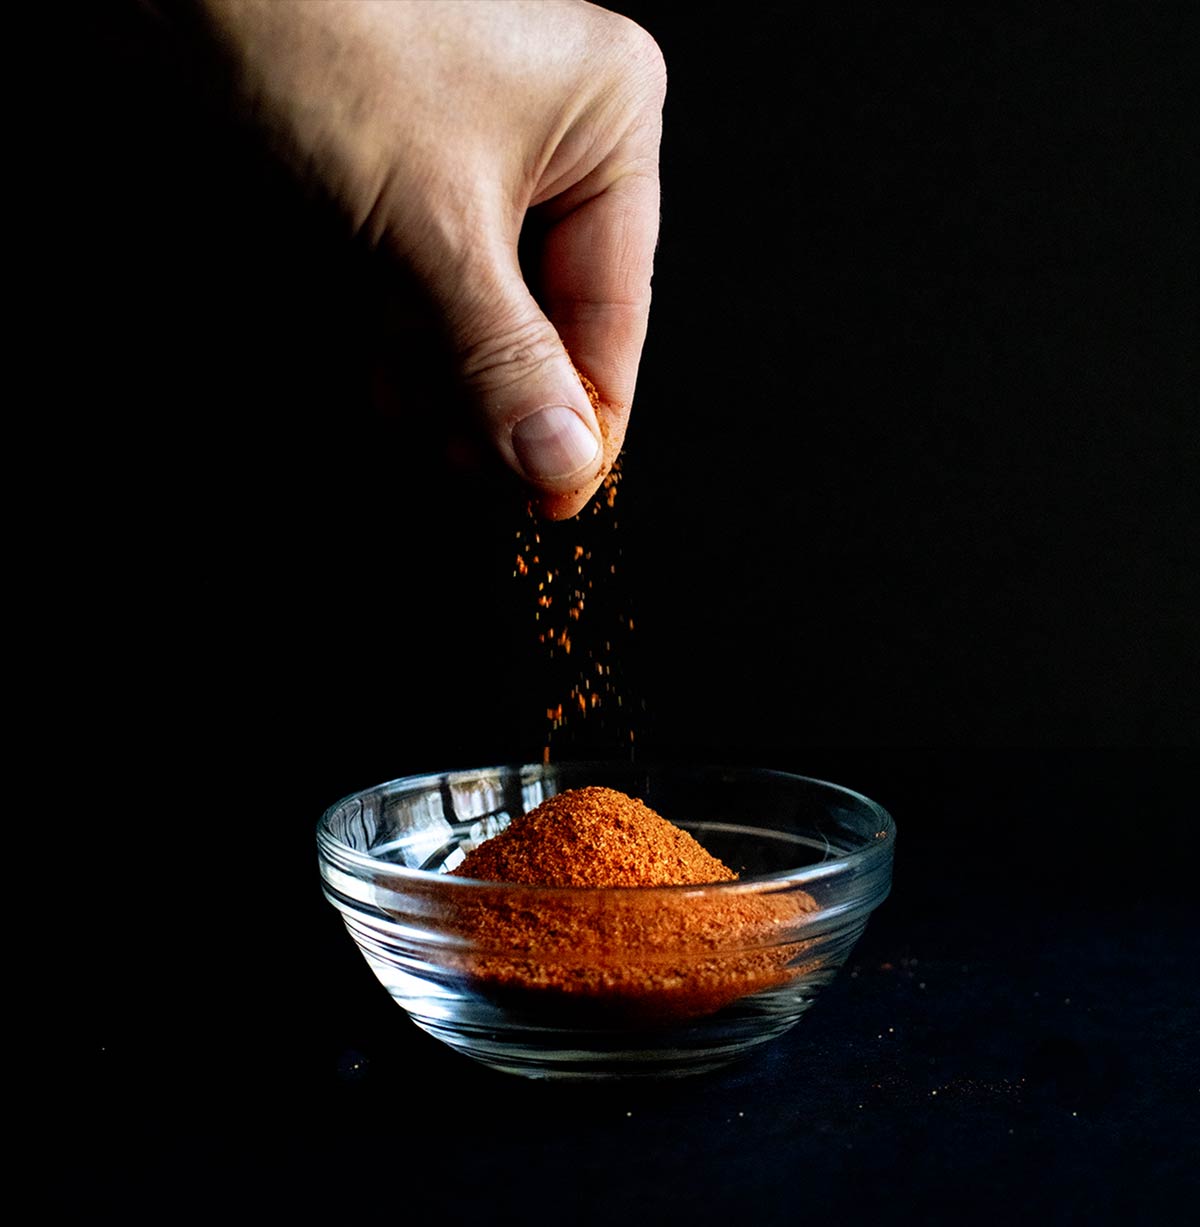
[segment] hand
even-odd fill
[[[659,203],[658,160],[665,72],[656,44],[636,24],[578,0],[195,0],[233,68],[238,95],[291,164],[337,201],[358,233],[409,270],[428,294],[453,348],[464,387],[495,450],[527,483],[540,513],[559,519],[585,506],[620,451],[646,330]],[[537,301],[522,276],[516,246],[529,214],[540,236]],[[594,409],[575,368],[595,384],[597,405]]]

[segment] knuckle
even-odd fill
[[[461,356],[461,369],[464,380],[471,386],[484,393],[497,391],[536,376],[565,354],[561,341],[551,326],[543,320],[530,320],[494,331],[481,340],[466,347]]]
[[[630,19],[621,17],[619,28],[619,42],[623,57],[640,78],[647,93],[660,103],[665,96],[667,83],[667,71],[664,56],[656,41],[647,31]]]

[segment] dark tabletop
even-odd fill
[[[207,926],[175,933],[174,962],[162,936],[146,940],[162,961],[140,969],[133,998],[109,988],[98,1024],[64,1045],[80,1078],[71,1091],[97,1141],[70,1180],[70,1194],[90,1215],[155,1219],[172,1205],[203,1213],[373,1212],[413,1221],[660,1221],[787,1223],[810,1215],[859,1222],[1006,1221],[1018,1213],[1038,1222],[1177,1223],[1198,1188],[1195,1166],[1200,1068],[1197,1061],[1196,902],[1184,894],[1196,847],[1188,765],[1177,755],[865,753],[827,756],[824,764],[892,809],[900,829],[893,896],[879,909],[839,978],[796,1027],[756,1058],[714,1074],[676,1081],[546,1084],[494,1073],[446,1050],[412,1025],[379,987],[321,894],[307,845],[279,849],[277,865],[295,873],[268,904],[244,909],[214,886]]]

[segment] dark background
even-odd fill
[[[415,1212],[530,1213],[547,1181],[582,1222],[646,1205],[653,1213],[785,1222],[806,1211],[878,1218],[988,1217],[1014,1184],[1051,1221],[1169,1221],[1195,1119],[1194,897],[1196,693],[1195,152],[1184,93],[1194,35],[1181,6],[1051,5],[1029,12],[879,5],[698,7],[624,5],[661,43],[670,72],[655,303],[617,509],[598,541],[617,567],[608,601],[637,624],[618,646],[641,756],[759,763],[836,779],[887,805],[901,829],[895,894],[873,923],[850,976],[762,1063],[690,1086],[580,1094],[514,1084],[442,1054],[387,1003],[318,894],[311,830],[321,810],[346,792],[410,772],[540,757],[555,678],[534,639],[529,593],[511,578],[521,498],[493,476],[465,477],[444,465],[439,432],[417,416],[382,418],[371,407],[374,360],[383,347],[416,395],[453,410],[453,389],[390,331],[391,283],[199,96],[196,67],[156,50],[132,17],[82,14],[46,192],[56,261],[40,306],[54,320],[31,463],[50,538],[31,564],[34,736],[70,806],[58,834],[88,831],[84,917],[73,911],[66,948],[89,975],[55,1042],[71,1090],[46,1093],[52,1120],[78,1111],[104,1140],[73,1190],[94,1215],[161,1211],[163,1197],[334,1202],[350,1171],[393,1174]],[[626,727],[577,725],[555,750],[627,754]],[[414,1069],[442,1086],[442,1100],[414,1090]]]
[[[672,9],[652,3],[628,8],[661,42],[670,76],[663,148],[663,217],[652,324],[627,449],[616,586],[637,617],[625,662],[648,713],[639,732],[648,753],[701,748],[756,761],[774,746],[1195,745],[1200,727],[1197,644],[1195,145],[1187,118],[1184,8],[1048,5],[1037,15],[889,5]],[[346,788],[412,768],[520,758],[540,749],[544,711],[528,594],[513,595],[513,535],[525,524],[519,496],[504,485],[452,473],[429,421],[450,415],[454,395],[382,316],[390,285],[321,208],[305,203],[252,142],[197,103],[198,70],[105,28],[90,45],[72,140],[69,304],[80,325],[55,369],[59,488],[69,514],[63,553],[106,598],[89,620],[131,689],[174,710],[216,702],[231,725],[227,750],[269,731],[304,756],[346,761]],[[382,350],[425,415],[382,421],[369,405],[373,365]]]

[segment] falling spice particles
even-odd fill
[[[518,533],[513,575],[532,588],[535,635],[545,651],[553,678],[545,711],[547,725],[542,757],[549,763],[552,745],[571,733],[577,744],[582,740],[581,723],[592,722],[591,742],[608,750],[633,747],[635,735],[633,724],[634,707],[623,691],[620,663],[622,640],[634,628],[626,595],[617,588],[618,562],[621,556],[616,511],[617,492],[622,476],[622,457],[615,456],[596,496],[580,514],[562,525],[538,522],[530,506],[528,523]],[[605,420],[595,386],[581,372],[579,377],[602,425]]]
[[[638,800],[609,788],[589,787],[554,795],[468,854],[452,876],[537,887],[575,887],[579,890],[476,889],[455,893],[447,928],[470,943],[470,953],[448,955],[480,992],[516,1007],[570,1011],[597,1026],[666,1025],[709,1014],[743,997],[811,973],[817,964],[802,959],[811,944],[800,935],[807,916],[818,907],[810,895],[794,888],[737,890],[737,875],[690,836]],[[672,892],[637,888],[675,886]]]

